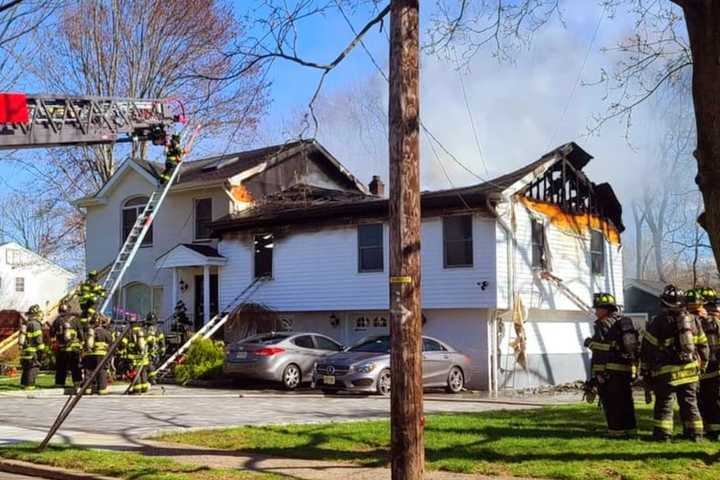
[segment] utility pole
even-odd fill
[[[390,18],[389,140],[389,203],[390,303],[391,365],[392,378],[391,397],[391,432],[392,480],[422,480],[424,467],[422,365],[422,333],[420,287],[420,244],[421,222],[419,166],[419,0],[392,0]]]

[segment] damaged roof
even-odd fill
[[[367,187],[361,182],[315,139],[304,139],[256,149],[220,155],[202,159],[182,162],[175,186],[192,188],[205,186],[210,183],[221,182],[241,176],[243,181],[287,160],[302,155],[327,166],[329,171],[345,186],[360,192],[367,192]],[[151,182],[158,181],[164,169],[164,164],[145,160],[129,159],[124,162],[107,182],[96,194],[76,200],[77,205],[83,207],[97,203],[112,187],[114,183],[118,182],[123,172],[131,168],[142,174]]]
[[[213,231],[216,236],[228,232],[310,223],[343,223],[363,218],[387,217],[388,213],[388,199],[368,194],[342,192],[305,185],[298,185],[267,197],[264,201],[250,208],[217,220],[213,224]],[[592,157],[575,143],[571,142],[561,146],[546,154],[536,161],[510,173],[482,183],[465,187],[434,191],[421,192],[421,207],[424,215],[430,215],[434,212],[451,209],[462,210],[473,209],[490,211],[490,204],[500,201],[510,188],[514,194],[530,182],[523,180],[538,174],[556,161],[565,158],[579,170],[586,166]],[[618,212],[612,220],[622,232],[621,208],[609,185],[603,183],[601,191],[610,201],[614,200],[613,210]]]
[[[184,162],[181,166],[177,181],[178,184],[197,182],[210,182],[230,178],[270,160],[280,154],[285,154],[289,157],[299,152],[304,147],[312,144],[314,140],[300,140],[246,151],[237,152]],[[142,160],[133,160],[154,177],[159,179],[164,167],[161,163]]]

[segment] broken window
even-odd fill
[[[545,240],[546,242],[544,227],[543,223],[535,219],[531,219],[531,232],[532,254],[532,268],[544,270],[547,268],[546,249]]]
[[[446,268],[457,267],[469,267],[473,266],[472,215],[460,215],[443,218],[444,265]]]
[[[137,219],[137,217],[141,215],[148,201],[148,197],[136,197],[125,202],[122,212],[122,236],[121,243],[124,243],[131,231]],[[153,241],[153,229],[151,225],[146,234],[141,245],[143,247],[152,245]]]
[[[212,198],[206,198],[204,199],[199,199],[195,200],[194,211],[195,209],[195,240],[206,240],[210,238],[211,232],[210,225],[212,221]]]
[[[274,244],[273,234],[268,233],[268,234],[254,235],[254,262],[255,278],[272,278],[272,264]]]
[[[605,270],[605,242],[603,232],[596,230],[591,230],[590,252],[591,262],[591,272],[595,275],[603,275]]]
[[[379,272],[383,271],[383,224],[366,224],[358,225],[358,272]]]

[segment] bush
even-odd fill
[[[177,382],[183,385],[192,380],[218,378],[222,373],[224,358],[224,346],[223,342],[218,342],[207,339],[200,339],[193,342],[181,362],[175,368],[174,374]]]

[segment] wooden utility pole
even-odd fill
[[[391,371],[392,378],[391,397],[391,448],[393,480],[421,480],[424,470],[421,314],[420,283],[420,245],[421,223],[419,165],[419,0],[392,0],[390,24],[389,135],[389,211],[390,295]]]

